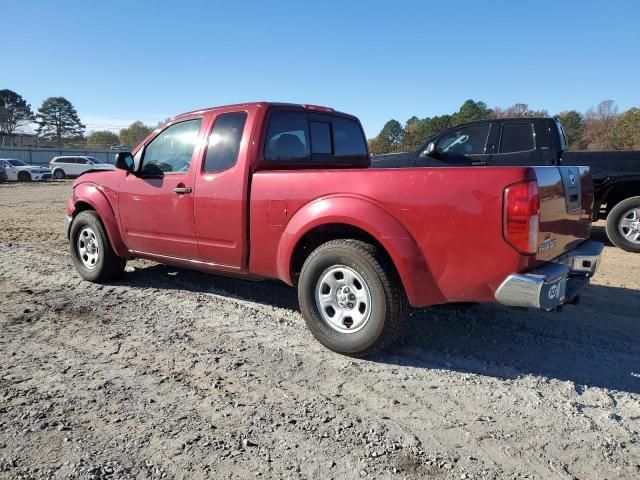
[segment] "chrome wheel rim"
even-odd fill
[[[97,237],[94,231],[89,227],[84,227],[79,234],[77,242],[77,248],[79,256],[84,266],[89,269],[92,269],[96,267],[99,258],[100,250],[100,245]]]
[[[329,268],[322,274],[316,285],[315,294],[318,309],[323,320],[333,329],[342,333],[354,333],[362,329],[370,319],[372,300],[370,290],[361,275],[351,268],[343,265],[338,265]]]
[[[634,244],[640,244],[640,208],[632,208],[623,214],[619,222],[618,227],[619,233],[627,240]]]

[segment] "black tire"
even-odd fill
[[[640,253],[640,243],[635,243],[626,238],[620,231],[620,224],[631,210],[636,209],[640,210],[640,196],[627,198],[614,206],[609,213],[606,220],[606,231],[608,237],[614,245],[626,251],[636,253]]]
[[[23,171],[21,172],[19,172],[17,176],[17,180],[20,182],[31,182],[32,179],[30,173]]]
[[[55,179],[62,179],[66,178],[66,174],[63,169],[59,168],[61,169],[56,169],[53,175]]]
[[[122,274],[126,264],[126,259],[118,256],[113,250],[101,221],[98,215],[95,211],[83,211],[76,216],[72,223],[70,231],[70,251],[73,263],[82,278],[91,282],[100,283],[106,282]],[[94,266],[90,268],[86,266],[81,258],[78,243],[79,234],[87,227],[94,232],[98,242],[98,259]]]
[[[408,303],[400,280],[391,262],[373,245],[358,240],[342,239],[330,241],[316,248],[305,261],[300,274],[298,285],[299,304],[307,325],[316,339],[326,347],[336,352],[355,357],[362,357],[370,355],[387,347],[401,334],[407,315]],[[334,328],[323,318],[316,300],[316,290],[321,279],[330,269],[345,266],[356,272],[364,281],[371,295],[371,308],[368,319],[358,331],[345,333]]]

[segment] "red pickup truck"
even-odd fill
[[[408,308],[455,302],[496,302],[515,307],[555,310],[567,303],[577,303],[579,291],[596,271],[603,245],[589,240],[594,189],[589,171],[583,167],[479,167],[372,169],[363,130],[357,118],[325,107],[269,103],[251,103],[193,111],[173,118],[146,138],[133,152],[116,154],[117,170],[85,173],[75,181],[66,212],[66,232],[74,265],[85,280],[103,283],[122,273],[127,259],[138,257],[197,270],[252,279],[277,279],[298,288],[300,309],[313,335],[328,348],[350,355],[365,356],[386,346],[400,333]]]

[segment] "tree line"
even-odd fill
[[[113,145],[125,145],[131,147],[135,146],[155,128],[148,126],[138,120],[117,133],[109,130],[92,131],[85,136],[86,127],[81,121],[75,108],[70,101],[63,97],[50,97],[44,100],[37,112],[33,111],[30,104],[19,94],[9,89],[2,89],[0,93],[0,145],[4,145],[7,138],[10,145],[13,137],[26,129],[35,128],[35,133],[39,140],[61,147],[66,146],[97,148],[107,148]]]
[[[463,103],[457,112],[421,119],[415,116],[408,119],[403,126],[400,122],[394,119],[388,120],[377,136],[368,140],[370,152],[380,154],[416,150],[444,129],[468,121],[495,118],[549,117],[548,110],[533,110],[525,103],[519,103],[507,108],[496,107],[488,108],[486,103],[469,99]],[[555,115],[563,125],[570,148],[584,150],[613,149],[619,150],[640,149],[640,109],[634,107],[620,114],[614,101],[606,100],[583,113],[573,110],[558,113]]]

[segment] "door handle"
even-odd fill
[[[193,190],[189,187],[176,187],[172,190],[177,194],[185,194],[193,192],[191,191]]]
[[[472,161],[471,165],[474,166],[486,166],[487,164],[487,162],[485,161]]]

